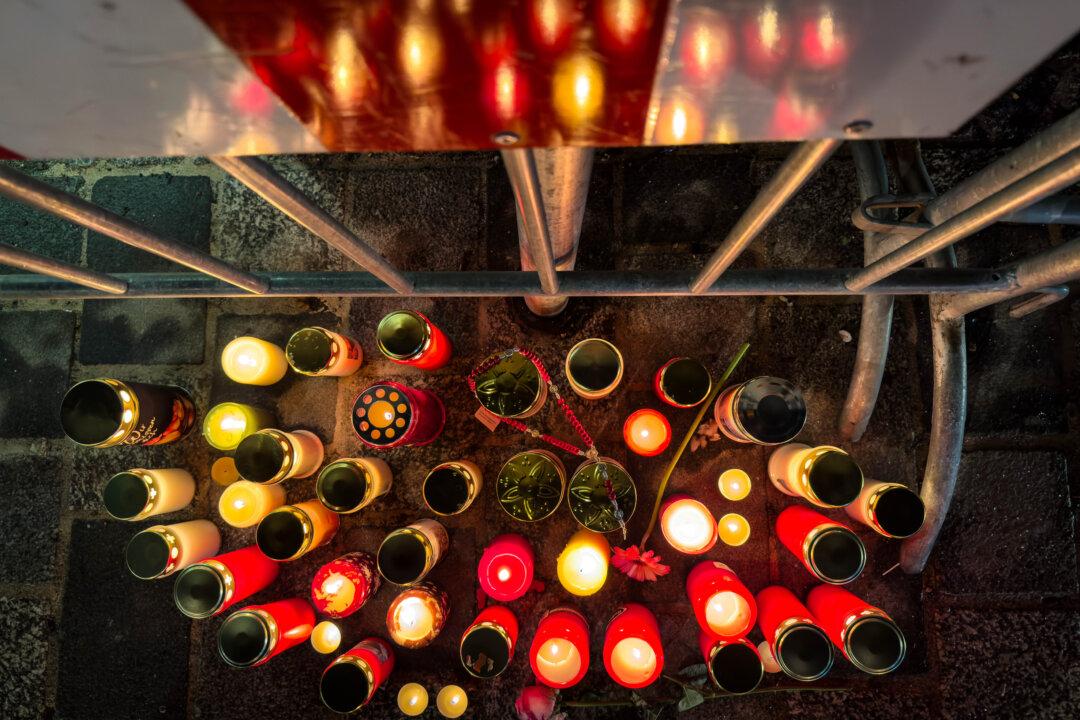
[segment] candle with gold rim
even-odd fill
[[[336,624],[328,620],[317,623],[313,630],[310,639],[313,648],[320,654],[329,654],[334,652],[339,648],[342,637],[340,629]]]
[[[199,519],[179,523],[149,527],[132,537],[125,550],[126,565],[131,573],[141,579],[153,579],[165,577],[216,554],[220,547],[220,534],[216,526],[208,520]]]
[[[326,465],[319,473],[315,487],[317,497],[329,509],[340,514],[350,514],[359,511],[390,491],[393,477],[390,467],[383,459],[372,457],[345,458]]]
[[[661,530],[665,539],[672,547],[680,552],[692,555],[703,554],[713,547],[717,540],[717,525],[712,515],[704,504],[684,494],[676,494],[667,499],[661,507],[659,518]]]
[[[848,527],[804,506],[792,505],[781,511],[776,520],[776,535],[781,544],[800,560],[810,573],[822,581],[833,584],[842,584],[853,581],[864,569],[866,561],[866,549],[859,537]]]
[[[722,496],[729,501],[739,501],[745,499],[748,495],[752,487],[751,479],[745,471],[736,468],[732,468],[724,471],[718,478],[718,488]]]
[[[816,506],[827,508],[845,507],[856,500],[863,489],[864,479],[861,469],[848,453],[837,447],[823,446],[812,447],[801,443],[789,443],[775,449],[770,456],[767,467],[770,479],[775,487],[786,495],[799,497]]]
[[[449,537],[447,531],[439,522],[432,519],[421,519],[406,527],[391,532],[381,543],[377,555],[377,563],[380,574],[389,582],[399,585],[412,585],[422,580],[440,560],[449,545]]]
[[[460,686],[454,685],[448,685],[440,689],[436,699],[436,705],[439,712],[443,717],[452,719],[457,718],[464,714],[468,707],[468,698],[467,694]]]
[[[425,477],[421,490],[425,505],[435,514],[445,516],[459,514],[468,509],[483,488],[483,477],[480,468],[473,462],[466,460],[455,460],[441,463],[433,468]]]
[[[718,689],[734,695],[746,694],[756,689],[764,676],[765,669],[763,661],[756,647],[744,637],[731,640],[718,640],[701,631],[699,635],[699,647],[705,660],[707,676]]]
[[[368,704],[376,691],[389,677],[394,667],[395,657],[391,647],[383,638],[369,637],[359,643],[344,654],[336,658],[324,671],[320,680],[320,697],[326,706],[337,713],[345,714],[354,712]]]
[[[288,368],[286,357],[283,348],[258,338],[245,336],[236,338],[227,344],[221,354],[222,369],[229,378],[237,383],[262,386],[271,385],[281,380]]]
[[[751,528],[746,518],[739,514],[735,513],[728,513],[721,517],[717,524],[717,530],[719,538],[727,545],[736,547],[745,544],[750,535]]]
[[[768,652],[761,652],[767,671],[771,663],[776,669],[769,672],[782,671],[790,677],[803,682],[814,681],[826,675],[833,666],[833,653],[829,638],[808,610],[789,589],[775,585],[764,588],[756,594],[756,602],[758,609],[758,626],[765,639],[764,645]]]
[[[321,465],[324,457],[324,449],[321,440],[312,432],[305,430],[284,431],[276,429],[263,429],[244,438],[238,445],[235,452],[235,463],[240,476],[250,481],[268,484],[278,483],[289,478],[305,478],[314,474]]]
[[[460,644],[460,658],[463,666],[472,676],[482,679],[489,679],[500,675],[509,665],[512,659],[519,632],[519,624],[515,615],[509,608],[499,605],[489,605],[481,611],[463,635]]]
[[[628,448],[637,454],[648,457],[658,455],[664,451],[669,446],[671,438],[671,427],[667,419],[658,411],[646,408],[638,410],[628,416],[624,424],[623,431],[624,440]]]
[[[386,624],[392,641],[398,645],[411,649],[423,648],[433,642],[443,628],[449,612],[449,600],[447,595],[431,583],[421,583],[400,593],[391,603],[387,611]]]
[[[234,605],[267,588],[279,575],[279,565],[263,555],[256,546],[249,546],[207,559],[189,566],[179,573],[174,588],[174,601],[180,611],[189,617],[199,619],[218,615]]]
[[[603,587],[607,579],[610,551],[610,544],[602,534],[582,528],[572,535],[557,560],[557,574],[562,587],[573,595],[582,596],[593,595]]]
[[[285,504],[285,490],[279,485],[262,485],[244,480],[229,485],[222,494],[218,503],[218,511],[221,518],[232,527],[244,528],[256,525],[269,513]]]
[[[589,665],[589,626],[584,616],[574,608],[562,607],[548,612],[538,623],[529,655],[532,669],[540,682],[550,687],[561,689],[573,686],[580,682],[586,673]]]
[[[236,668],[253,667],[263,664],[279,654],[308,640],[315,625],[315,614],[309,603],[299,598],[289,598],[261,605],[249,605],[229,615],[218,630],[218,655],[229,665]]]
[[[397,697],[397,703],[399,711],[405,715],[411,717],[419,716],[427,709],[429,702],[429,695],[426,689],[421,685],[417,683],[407,683],[400,688]]]
[[[377,592],[381,584],[381,578],[377,571],[375,558],[369,553],[358,551],[341,556],[320,567],[313,578],[311,586],[312,599],[316,610],[332,618],[344,618],[356,612]]]
[[[277,561],[287,561],[294,560],[331,541],[339,526],[339,516],[327,509],[317,500],[312,499],[295,505],[285,505],[266,515],[259,523],[256,533],[256,542],[260,549],[270,558]]]
[[[234,450],[244,438],[253,433],[272,426],[275,420],[269,412],[254,406],[231,402],[217,404],[208,411],[203,421],[202,432],[207,443],[217,450],[226,451]]]
[[[426,371],[435,370],[447,364],[452,357],[452,343],[448,336],[424,315],[418,312],[406,310],[400,310],[389,313],[380,320],[376,333],[378,346],[383,355],[393,362],[414,367]]]
[[[296,331],[290,338],[285,349],[286,358],[290,366],[298,373],[311,376],[341,377],[355,373],[362,363],[363,355],[360,345],[353,339],[321,327],[309,327]]]
[[[120,520],[135,521],[162,514],[177,511],[189,505],[195,494],[195,481],[188,471],[181,469],[146,469],[136,468],[112,476],[105,486],[102,496],[106,511],[113,517]]]

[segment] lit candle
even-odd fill
[[[664,664],[663,651],[658,624],[654,615],[644,606],[637,604],[628,604],[618,609],[606,629],[603,650],[605,668],[612,679],[622,686],[633,689],[649,686],[660,676]]]
[[[748,495],[752,486],[751,480],[748,474],[741,469],[733,468],[725,471],[719,476],[718,483],[718,488],[722,496],[729,501],[739,501],[745,499]]]
[[[715,545],[717,538],[717,523],[704,504],[686,495],[678,494],[666,500],[660,509],[660,525],[663,536],[672,547],[682,553],[694,555],[705,553]]]
[[[556,64],[552,78],[552,104],[562,124],[572,131],[586,130],[603,110],[605,83],[602,66],[592,54],[582,50],[564,55]]]
[[[425,316],[415,311],[400,310],[387,314],[380,322],[377,329],[377,340],[378,346],[383,355],[393,362],[429,371],[442,367],[448,363],[452,354],[452,344],[448,336]]]
[[[670,445],[671,435],[671,428],[667,419],[658,411],[651,409],[640,409],[631,414],[624,423],[623,432],[624,441],[629,449],[642,456],[654,456],[663,452]]]
[[[685,13],[685,30],[681,31],[680,56],[686,76],[693,81],[702,85],[716,87],[722,82],[730,68],[735,54],[736,45],[729,25],[724,16],[712,8],[695,7]]]
[[[813,681],[825,676],[833,666],[833,653],[829,639],[824,631],[819,627],[809,611],[789,589],[779,586],[769,586],[757,593],[756,600],[759,611],[758,618],[759,629],[765,638],[771,658],[786,675],[803,682]]]
[[[363,458],[345,458],[326,465],[319,473],[315,487],[317,497],[329,509],[340,514],[350,514],[359,511],[390,491],[393,478],[390,467],[380,458],[367,457]]]
[[[572,390],[581,397],[590,400],[601,399],[610,395],[618,386],[623,378],[624,368],[623,358],[619,350],[608,341],[597,338],[589,338],[574,345],[568,353],[565,362],[565,371],[568,382]]]
[[[757,613],[754,597],[728,566],[718,562],[703,561],[697,564],[687,576],[686,591],[700,628],[712,638],[729,640],[744,636],[753,626]]]
[[[362,641],[344,654],[336,658],[324,671],[320,680],[320,697],[327,708],[342,714],[352,713],[367,705],[378,688],[387,680],[394,668],[395,657],[391,646],[382,638],[370,637]]]
[[[528,541],[520,535],[512,534],[505,534],[494,538],[485,549],[480,560],[477,573],[481,589],[492,599],[499,602],[510,602],[523,596],[532,585],[534,573],[534,553]]]
[[[139,468],[119,473],[111,477],[103,491],[103,501],[106,511],[116,519],[134,521],[179,510],[189,505],[195,494],[195,481],[188,471],[181,469],[143,469]]]
[[[483,477],[480,468],[473,462],[466,460],[456,460],[441,463],[431,470],[424,479],[421,490],[425,505],[436,514],[444,516],[458,514],[468,509],[478,495],[483,485]]]
[[[340,629],[336,624],[328,620],[317,623],[313,630],[310,639],[313,649],[320,654],[329,654],[334,652],[339,648],[342,637]]]
[[[883,611],[842,588],[828,585],[819,585],[811,590],[807,597],[807,605],[833,643],[853,665],[864,672],[874,675],[887,674],[897,669],[906,655],[906,639],[896,623]]]
[[[429,703],[429,695],[426,689],[421,685],[417,683],[407,683],[400,688],[397,697],[398,710],[407,716],[412,717],[421,715],[426,709]]]
[[[857,578],[865,566],[866,552],[863,543],[851,529],[811,509],[798,505],[786,507],[778,516],[776,523],[776,534],[781,543],[804,564],[807,570],[821,581],[834,584],[844,584]]]
[[[189,617],[200,619],[218,615],[238,603],[268,587],[278,577],[279,565],[263,555],[255,545],[219,555],[189,566],[178,574],[174,589],[174,601],[180,611]]]
[[[323,443],[314,433],[304,430],[285,431],[274,429],[263,429],[244,438],[238,445],[235,452],[235,463],[241,477],[254,482],[274,484],[289,478],[305,478],[314,474],[321,465],[324,457]]]
[[[788,442],[799,434],[806,420],[806,407],[800,390],[789,381],[778,378],[761,376],[727,388],[720,393],[714,404],[714,418],[721,432],[734,442],[774,445]]]
[[[285,489],[279,485],[263,485],[244,480],[229,485],[222,494],[218,503],[218,511],[221,518],[232,527],[244,528],[256,525],[269,513],[285,504]]]
[[[331,541],[339,526],[339,516],[325,508],[319,501],[313,499],[294,505],[285,505],[269,513],[260,521],[256,531],[256,542],[260,549],[270,558],[277,561],[285,561],[294,560]]]
[[[773,450],[768,462],[768,474],[774,486],[786,495],[802,498],[819,507],[834,508],[848,505],[858,497],[863,488],[864,481],[861,469],[847,453],[839,448],[830,446],[811,447],[800,443],[790,443]]]
[[[196,409],[190,394],[181,387],[148,384],[100,378],[77,383],[68,390],[61,404],[60,422],[66,436],[78,444],[89,447],[109,447],[119,445],[161,445],[181,440],[196,424]]]
[[[138,533],[129,541],[125,553],[127,567],[132,574],[141,579],[153,579],[165,577],[216,554],[220,547],[220,534],[214,523],[201,519],[167,525],[153,526]]]
[[[741,546],[747,541],[750,535],[750,527],[746,518],[739,514],[735,513],[728,513],[721,517],[717,525],[717,529],[719,537],[724,543],[730,546]]]
[[[485,679],[496,677],[508,667],[512,658],[519,632],[519,626],[516,616],[507,607],[499,605],[489,605],[479,613],[462,637],[460,645],[460,657],[462,664],[469,673],[475,677]]]
[[[449,535],[440,523],[432,519],[422,519],[410,525],[392,532],[382,541],[377,554],[377,563],[380,574],[389,582],[399,585],[410,585],[421,581],[436,565],[449,545]]]
[[[221,354],[222,369],[229,378],[237,383],[262,386],[271,385],[282,379],[288,368],[285,352],[278,346],[255,337],[238,337],[227,344]]]
[[[466,710],[468,706],[468,697],[465,691],[460,687],[456,685],[449,685],[442,688],[439,692],[436,699],[436,706],[439,712],[443,717],[452,719],[460,717]]]
[[[704,657],[708,676],[714,685],[724,692],[737,695],[750,692],[757,688],[764,675],[764,664],[755,646],[745,638],[739,638],[732,640],[718,640],[704,633],[699,633],[699,646]]]
[[[211,467],[211,477],[214,482],[221,486],[228,486],[240,479],[233,457],[226,456],[216,459]]]
[[[855,501],[846,506],[845,510],[850,517],[868,526],[884,537],[895,538],[905,538],[915,534],[922,526],[925,516],[925,508],[920,496],[899,483],[892,483],[873,480],[868,480],[864,485],[863,490]]]
[[[391,603],[387,611],[386,624],[392,641],[400,646],[412,649],[424,647],[432,643],[442,630],[449,612],[449,600],[446,594],[430,583],[420,583],[399,594]]]
[[[578,684],[586,673],[589,665],[589,626],[583,615],[575,609],[563,607],[548,612],[539,622],[530,650],[530,660],[533,671],[541,683],[557,689],[567,688]]]
[[[654,391],[661,400],[669,405],[680,408],[691,408],[703,402],[712,388],[711,376],[704,364],[694,358],[678,357],[670,360],[658,369],[654,377]]]
[[[208,444],[217,450],[226,451],[234,450],[242,439],[253,433],[273,425],[274,419],[270,413],[260,408],[238,403],[226,402],[213,406],[203,420],[202,433]]]
[[[354,431],[364,444],[375,449],[385,449],[399,447],[417,447],[429,444],[435,440],[442,431],[445,421],[445,408],[438,396],[427,390],[409,387],[393,381],[386,380],[370,386],[359,393],[354,401],[351,419]]]
[[[319,568],[314,577],[311,586],[312,600],[317,611],[333,618],[344,618],[359,610],[378,589],[382,581],[377,571],[375,558],[367,552],[352,552],[335,559]]]
[[[610,544],[602,534],[582,528],[572,535],[557,560],[557,576],[563,588],[575,596],[589,596],[599,591],[603,586],[607,577],[610,553]]]
[[[292,598],[261,605],[249,605],[229,615],[218,630],[218,651],[221,658],[229,665],[235,667],[253,667],[263,664],[279,654],[308,640],[315,624],[315,614],[309,603],[299,598]]]
[[[291,367],[300,374],[312,376],[340,377],[354,374],[361,365],[363,358],[362,349],[356,341],[348,337],[320,327],[308,327],[295,332],[288,341],[285,350],[286,359]]]

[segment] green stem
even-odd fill
[[[659,485],[649,522],[640,544],[640,550],[644,552],[648,540],[655,526],[659,510],[666,488],[674,469],[692,438],[705,415],[711,407],[717,396],[744,357],[749,348],[749,343],[743,343],[731,360],[726,370],[717,383],[714,384],[709,394],[702,404],[701,408],[666,468]]]

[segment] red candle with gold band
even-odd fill
[[[333,660],[323,673],[320,680],[320,697],[325,706],[334,711],[344,714],[356,711],[368,704],[376,691],[389,677],[394,668],[395,658],[392,648],[384,639],[369,636],[347,652]]]
[[[510,664],[519,633],[519,623],[514,613],[504,606],[492,605],[482,610],[462,636],[460,647],[460,656],[462,664],[469,673],[475,677],[483,679],[492,678],[502,673]]]
[[[807,605],[834,644],[852,664],[864,672],[875,675],[882,675],[894,671],[902,662],[906,653],[906,639],[896,623],[882,610],[868,603],[845,589],[822,584],[812,589],[807,597]]]
[[[484,550],[478,566],[478,577],[481,588],[490,598],[499,602],[509,602],[522,597],[532,585],[534,574],[534,554],[530,544],[524,537],[516,534],[505,534],[494,538]]]
[[[424,446],[434,441],[442,431],[445,421],[445,408],[438,396],[427,390],[409,387],[394,381],[384,380],[361,391],[354,400],[351,421],[355,433],[366,446],[376,449]]]
[[[249,605],[233,613],[223,622],[218,633],[218,651],[223,660],[234,667],[251,667],[260,665],[290,648],[307,641],[311,634],[315,621],[315,612],[305,599],[292,598],[261,605]]]
[[[589,662],[589,626],[584,616],[574,608],[560,607],[549,612],[539,621],[529,653],[531,667],[539,682],[557,689],[572,687],[580,682],[588,670]]]
[[[617,683],[631,689],[646,687],[658,679],[663,670],[664,658],[659,626],[654,615],[643,605],[631,603],[620,607],[609,622],[605,632],[603,655],[605,668],[610,677]]]
[[[716,639],[729,640],[744,636],[753,626],[757,613],[755,598],[728,566],[720,562],[705,561],[697,564],[687,576],[686,590],[697,621],[703,632]]]
[[[779,586],[770,586],[760,591],[756,597],[758,609],[758,624],[773,656],[783,672],[794,679],[807,682],[819,679],[828,673],[833,663],[833,654],[828,637],[808,610],[789,589]]]
[[[866,558],[865,548],[858,536],[848,527],[806,507],[800,506],[789,506],[780,513],[776,522],[776,534],[781,543],[802,562],[809,572],[822,581],[834,584],[843,584],[854,580],[864,569]]]
[[[222,554],[190,566],[178,575],[174,588],[174,600],[179,610],[188,617],[203,618],[219,615],[226,610],[269,586],[278,576],[280,565],[264,555],[256,545]]]
[[[448,336],[425,316],[419,312],[404,310],[388,313],[380,322],[377,331],[377,341],[380,351],[393,362],[429,371],[442,367],[448,363],[452,355],[452,344]]]
[[[349,616],[361,608],[364,604],[379,588],[381,581],[374,556],[364,552],[353,552],[340,557],[325,564],[317,571],[312,581],[311,590],[313,602],[317,611],[333,618],[341,618]]]
[[[745,638],[739,638],[732,640],[718,640],[703,632],[699,632],[699,646],[703,656],[709,678],[716,687],[725,692],[732,694],[745,694],[757,688],[764,675],[764,666],[755,645]]]

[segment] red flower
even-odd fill
[[[666,575],[670,572],[670,567],[661,562],[662,558],[650,550],[643,552],[635,545],[627,549],[619,548],[614,548],[613,564],[622,572],[635,581],[656,581],[658,577]]]
[[[522,689],[515,703],[515,709],[518,720],[559,720],[566,717],[564,713],[554,714],[556,695],[556,691],[548,687],[533,684]]]

